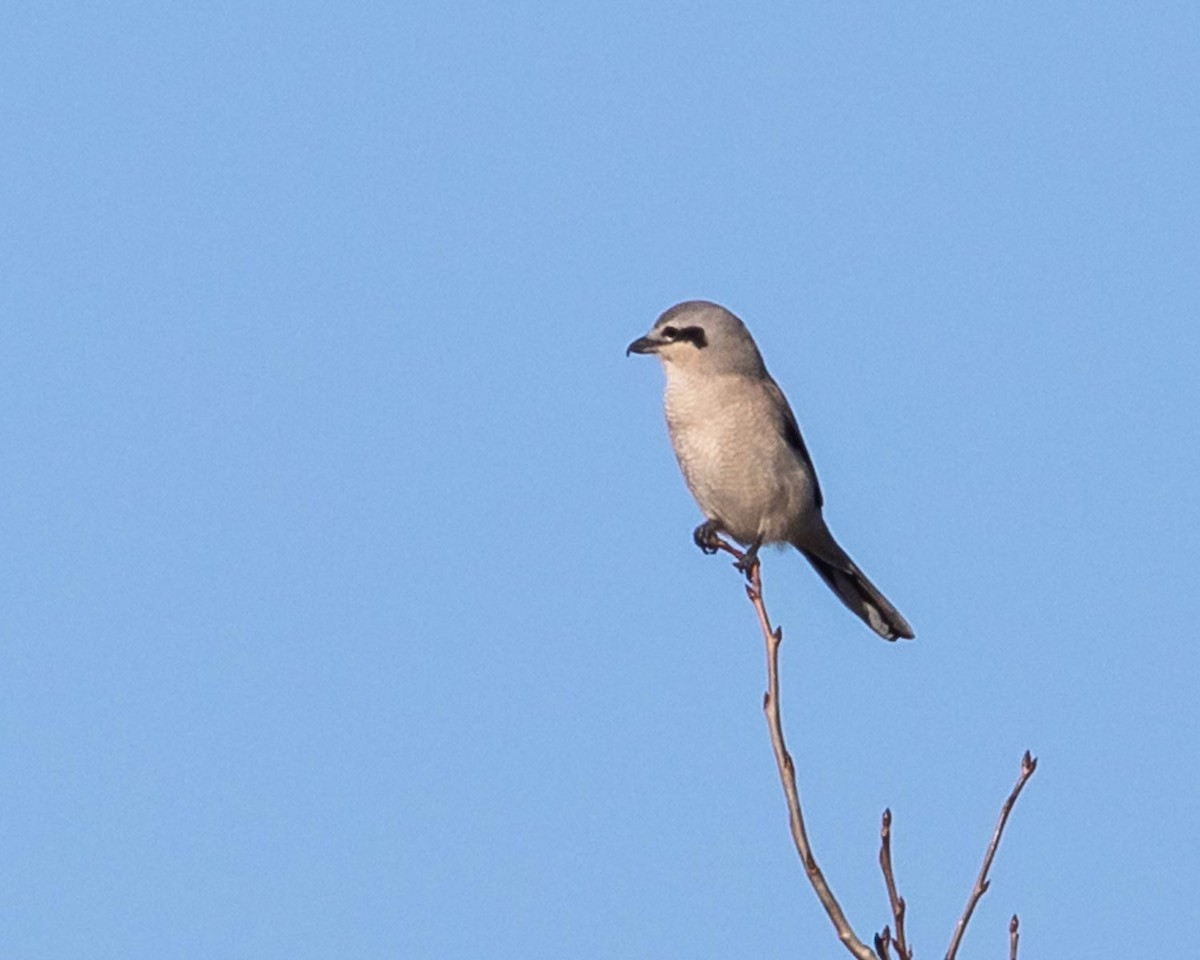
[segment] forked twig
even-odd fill
[[[750,582],[746,587],[747,595],[756,610],[766,645],[768,684],[763,707],[769,730],[773,749],[787,803],[792,837],[808,878],[818,898],[834,926],[840,940],[857,960],[879,960],[876,954],[856,936],[817,862],[808,840],[796,782],[794,762],[785,745],[779,702],[778,652],[783,636],[781,627],[772,629],[763,599],[760,565],[756,561],[746,574]],[[741,561],[745,554],[718,538],[712,543]]]
[[[1007,821],[1012,809],[1025,785],[1036,769],[1037,761],[1027,750],[1023,756],[1021,772],[1013,789],[1002,807],[998,821],[975,884],[963,913],[956,925],[953,936],[946,954],[946,960],[954,960],[966,928],[977,904],[988,888],[990,883],[987,876],[1001,839]],[[1010,951],[1015,950],[1015,927],[1010,923]]]
[[[906,941],[905,924],[906,903],[903,897],[899,896],[895,880],[891,855],[890,837],[892,818],[891,810],[886,808],[882,816],[881,831],[881,846],[879,859],[895,924],[894,944],[900,960],[912,960],[912,953]],[[889,930],[885,927],[885,941]]]
[[[780,709],[778,655],[783,636],[782,628],[772,628],[763,598],[761,568],[756,558],[745,564],[746,554],[717,536],[701,545],[724,551],[737,559],[735,564],[747,577],[746,594],[755,608],[766,645],[768,686],[763,705],[775,757],[787,803],[792,837],[809,881],[843,944],[857,960],[890,960],[893,946],[899,960],[912,960],[913,952],[906,939],[905,926],[906,902],[898,893],[891,855],[890,836],[892,817],[888,808],[882,816],[880,861],[895,925],[895,933],[886,925],[880,934],[874,936],[874,952],[857,937],[817,863],[807,836],[796,780],[794,762],[785,745]],[[1025,785],[1036,770],[1037,760],[1027,750],[1023,756],[1020,776],[1004,804],[973,889],[962,915],[957,922],[945,960],[955,960],[967,926],[979,901],[990,886],[988,875],[1010,814]],[[1010,960],[1017,960],[1019,920],[1015,914],[1010,923]]]

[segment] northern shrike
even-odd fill
[[[707,520],[694,531],[694,541],[707,553],[717,552],[714,540],[721,532],[749,548],[740,568],[748,572],[762,544],[789,543],[799,550],[843,603],[884,639],[913,638],[913,629],[835,541],[822,516],[823,499],[814,467],[786,398],[765,367],[756,344],[741,320],[723,307],[707,301],[685,301],[661,314],[649,334],[630,343],[626,353],[658,354],[666,376],[664,407],[671,441],[687,485]]]

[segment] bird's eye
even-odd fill
[[[661,332],[664,338],[671,340],[675,339],[678,334],[677,328],[670,326],[665,326]]]

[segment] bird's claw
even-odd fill
[[[752,544],[746,552],[739,559],[734,562],[733,566],[746,577],[747,580],[753,580],[755,572],[759,565],[758,552],[761,545],[761,539]]]
[[[755,556],[747,556],[742,559],[734,562],[733,565],[738,571],[745,575],[747,579],[752,579],[754,570],[759,566],[759,559]]]
[[[695,544],[707,555],[716,554],[720,548],[720,544],[717,525],[710,521],[706,521],[694,530],[693,537]]]

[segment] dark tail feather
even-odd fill
[[[890,641],[900,638],[910,639],[914,637],[913,630],[906,620],[854,564],[847,558],[848,569],[836,567],[820,557],[803,548],[799,548],[821,577],[846,606],[882,637]]]

